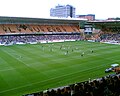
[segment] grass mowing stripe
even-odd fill
[[[0,95],[3,96],[10,95],[10,96],[26,94],[30,92],[34,92],[47,89],[48,88],[58,87],[62,85],[67,85],[67,84],[86,80],[90,77],[93,78],[97,78],[97,77],[106,75],[104,72],[105,68],[109,67],[112,63],[120,63],[119,57],[120,59],[119,48],[120,46],[114,45],[102,44],[94,42],[95,43],[80,41],[76,41],[78,42],[68,42],[60,43],[48,44],[24,45],[16,45],[4,47],[5,46],[0,46],[0,48],[3,52],[4,49],[4,52],[0,54],[0,56],[2,63],[6,65],[1,67],[7,70],[5,71],[0,71],[1,77],[5,77],[3,81],[0,77],[2,83],[2,81],[8,83],[10,76],[4,76],[8,73],[13,75],[15,79],[15,83],[17,80],[18,84],[19,85],[14,85],[12,81],[11,84],[9,80],[9,84],[11,87],[7,86],[3,88],[0,88]],[[15,58],[19,57],[20,54],[23,57],[19,60],[16,61],[20,63],[20,65],[16,63]],[[66,57],[64,54],[68,49],[69,53]],[[79,55],[83,52],[86,54],[82,57]],[[65,49],[60,50],[60,46],[64,46]],[[94,52],[92,55],[90,52],[91,48],[92,50],[93,48]],[[49,51],[52,46],[53,51]],[[16,77],[19,76],[20,74],[20,78],[17,79]],[[42,45],[43,45],[45,50],[42,49]],[[74,52],[71,51],[72,47],[74,50]],[[10,69],[13,68],[13,70],[8,70],[6,69]],[[22,80],[23,83],[21,83],[21,79]],[[4,82],[2,86],[6,85],[4,84]],[[10,90],[8,89],[13,89],[15,90]],[[6,60],[5,56],[6,57],[8,58]],[[23,81],[22,78],[23,78],[25,79]],[[21,86],[25,86],[26,87],[21,87]],[[10,91],[4,91],[6,90]],[[90,75],[92,74],[93,76]]]
[[[32,83],[22,86],[21,86],[14,88],[2,91],[0,91],[0,93],[2,93],[13,90],[25,87],[29,86],[40,83],[50,81],[55,79],[58,78],[69,76],[73,75],[77,73],[84,72],[88,70],[95,69],[97,68],[98,69],[104,65],[101,65],[96,67],[90,68],[88,68],[84,70],[77,72],[66,74],[67,75],[57,76],[57,77],[46,80],[39,82]]]

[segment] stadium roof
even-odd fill
[[[88,23],[96,25],[99,25],[97,26],[101,25],[104,26],[102,25],[107,26],[112,26],[110,25],[115,26],[120,25],[120,20],[101,20],[99,21],[88,21]]]
[[[86,19],[72,18],[34,18],[20,17],[8,17],[0,16],[0,24],[49,24],[47,23],[54,24],[77,24],[78,22],[78,25],[80,21],[88,21]]]
[[[91,24],[96,28],[99,28],[105,31],[108,31],[117,32],[115,31],[120,32],[120,20],[102,20],[98,21],[90,21],[86,23]]]

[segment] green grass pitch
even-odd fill
[[[81,41],[78,41],[74,42],[55,43],[51,44],[43,44],[29,45],[31,44],[22,45],[4,46],[0,46],[0,96],[21,96],[24,94],[30,93],[37,92],[50,88],[55,88],[60,86],[64,86],[78,82],[80,82],[90,79],[88,78],[95,79],[106,75],[108,74],[103,71],[107,68],[111,66],[109,65],[116,63],[120,64],[120,45],[104,44],[102,42],[102,44],[94,42]],[[93,50],[93,53],[90,51]]]

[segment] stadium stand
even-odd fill
[[[103,33],[105,34],[101,34],[100,37],[103,42],[107,42],[108,41],[120,43],[120,33]]]
[[[119,44],[120,42],[120,21],[118,20],[102,20],[98,21],[100,20],[97,20],[93,21],[88,21],[88,23],[93,25],[96,29],[100,29],[98,33],[98,34],[95,35],[95,39],[98,41],[105,42],[106,43]]]
[[[108,75],[104,77],[93,80],[86,81],[77,83],[62,87],[59,88],[49,89],[41,92],[29,94],[23,95],[24,96],[119,96],[120,94],[120,74],[110,74],[112,75]]]
[[[62,26],[58,25],[27,25],[23,24],[17,25],[19,24],[15,25],[16,24],[9,25],[11,24],[7,25],[9,24],[3,24],[5,25],[0,25],[0,30],[1,34],[6,32],[7,33],[20,33],[20,32],[24,33],[28,33],[43,32],[81,32],[78,30],[79,26],[71,25],[72,26],[68,25],[60,25]]]
[[[6,45],[13,44],[30,44],[31,42],[42,43],[42,41],[47,41],[45,42],[52,41],[50,42],[58,41],[59,42],[61,40],[65,40],[63,41],[67,40],[71,40],[69,41],[76,40],[83,40],[81,39],[82,37],[78,35],[26,35],[28,36],[22,35],[14,35],[10,36],[9,37],[7,36],[1,36],[0,38],[0,42],[1,46],[2,44]]]
[[[82,40],[82,38],[79,26],[80,19],[76,20],[70,19],[71,20],[63,19],[52,19],[34,18],[29,18],[11,17],[0,17],[1,22],[0,27],[0,45],[5,45],[20,44],[24,44],[33,42],[40,43],[43,41],[47,41],[46,42],[50,41],[53,42],[51,41],[70,40]]]

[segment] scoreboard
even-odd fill
[[[85,24],[84,29],[84,33],[87,34],[92,34],[93,30],[93,28],[92,24]]]

